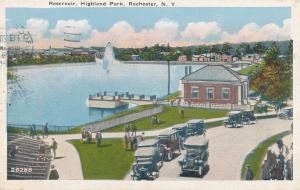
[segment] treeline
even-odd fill
[[[41,55],[37,57],[35,56],[23,55],[25,56],[20,56],[16,58],[8,58],[8,65],[9,67],[13,66],[28,65],[42,65],[47,64],[66,63],[70,63],[87,62],[91,62],[95,61],[95,59],[93,55],[51,55],[45,56]]]
[[[172,47],[168,45],[170,44],[165,45],[155,44],[154,46],[141,48],[114,48],[116,58],[122,61],[127,61],[131,60],[131,55],[139,55],[140,59],[146,61],[150,61],[169,60],[173,61],[177,60],[180,55],[186,55],[188,60],[191,60],[192,55],[197,55],[205,53],[215,53],[231,55],[241,58],[242,55],[255,53],[259,54],[263,54],[267,50],[275,43],[279,49],[280,53],[284,54],[288,48],[288,41],[280,41],[278,42],[267,41],[263,42],[247,43],[232,44],[228,43],[209,45],[192,46],[184,47]],[[168,55],[165,55],[167,51]]]
[[[266,52],[262,62],[258,65],[257,69],[256,69],[249,73],[250,77],[250,85],[252,89],[261,94],[264,99],[271,101],[274,105],[278,105],[290,98],[294,97],[293,96],[293,41],[289,41],[288,48],[284,55],[283,59],[280,55],[281,55],[279,47],[274,43]]]

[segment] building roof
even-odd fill
[[[203,67],[182,78],[181,80],[190,81],[213,81],[232,82],[248,80],[248,77],[245,75],[241,75],[235,71],[223,65],[207,65]]]

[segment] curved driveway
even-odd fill
[[[240,180],[240,174],[243,162],[248,153],[256,147],[261,142],[271,136],[290,129],[291,120],[280,120],[276,118],[259,120],[257,124],[248,126],[248,124],[242,128],[231,128],[217,127],[208,130],[206,135],[209,140],[209,155],[208,162],[210,169],[206,175],[202,178],[196,177],[179,177],[180,169],[178,162],[178,160],[184,155],[182,154],[170,162],[164,162],[164,164],[160,171],[160,176],[157,180]]]

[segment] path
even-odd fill
[[[243,162],[248,153],[254,149],[259,143],[268,138],[283,131],[289,130],[290,128],[291,121],[287,120],[281,120],[274,118],[270,119],[259,120],[257,124],[250,126],[246,126],[242,128],[229,128],[219,127],[211,129],[207,132],[207,137],[209,140],[209,157],[208,161],[210,168],[209,172],[205,175],[202,179],[209,180],[240,180],[240,174]],[[183,156],[183,154],[174,160],[170,162],[165,162],[164,165],[160,171],[160,177],[156,180],[201,180],[202,178],[190,177],[180,177],[180,168],[178,162]]]
[[[54,164],[58,172],[60,177],[59,179],[62,180],[71,180],[69,179],[76,180],[83,180],[83,177],[81,165],[80,158],[78,153],[74,146],[66,141],[66,137],[65,136],[57,135],[52,135],[45,139],[43,139],[47,142],[51,143],[51,139],[54,138],[58,143],[58,148],[56,153],[56,157],[57,157],[55,160],[51,161],[51,164]]]

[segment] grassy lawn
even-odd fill
[[[241,179],[245,179],[246,171],[246,165],[250,165],[250,167],[252,170],[254,174],[254,179],[258,180],[260,178],[261,170],[261,166],[266,153],[269,147],[285,136],[289,135],[292,132],[288,131],[286,131],[281,133],[280,133],[269,138],[260,143],[252,152],[248,154],[244,162],[241,173]]]
[[[183,119],[180,115],[177,107],[170,107],[168,106],[164,108],[164,111],[156,115],[160,119],[160,124],[152,124],[151,121],[151,117],[149,117],[137,120],[134,122],[137,127],[138,131],[154,130],[159,129],[170,127],[172,125],[180,123],[184,123],[191,119],[195,119],[199,118],[202,119],[206,119],[222,117],[227,116],[225,115],[229,112],[226,110],[213,110],[209,109],[189,108],[185,108],[184,111],[184,115]],[[117,132],[124,131],[124,125],[121,125],[105,130],[105,132]]]
[[[258,65],[253,65],[251,66],[250,66],[246,68],[242,69],[238,71],[240,74],[247,75],[251,74],[254,70],[255,72],[255,70],[257,66]]]
[[[122,139],[103,139],[101,148],[96,148],[96,144],[81,144],[80,140],[74,140],[68,141],[74,145],[79,153],[82,166],[84,179],[118,179],[118,180],[122,179],[126,176],[130,169],[134,158],[132,151],[125,151],[123,147],[123,143]]]
[[[152,105],[153,104],[149,105],[144,105],[138,106],[128,110],[123,111],[114,115],[108,117],[104,119],[101,119],[101,120],[89,123],[73,128],[69,130],[69,133],[80,133],[81,128],[86,125],[98,123],[103,121],[112,119],[123,116],[128,114],[133,113],[139,112],[147,109],[153,108],[156,105]]]

